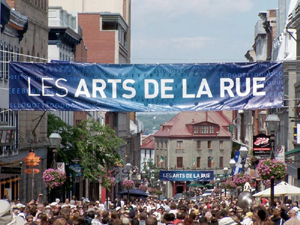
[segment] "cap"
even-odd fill
[[[118,211],[122,208],[118,206],[117,208],[116,206],[116,211]]]
[[[19,203],[15,206],[18,208],[25,208],[26,206],[20,203]]]
[[[238,224],[230,217],[226,217],[222,218],[219,222],[219,225],[233,225]]]
[[[195,215],[198,216],[200,215],[199,210],[195,209],[194,212]]]
[[[247,212],[245,216],[245,218],[247,218],[253,215],[253,213],[251,212]]]

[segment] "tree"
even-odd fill
[[[152,175],[154,176],[154,180],[153,178],[152,181],[155,180],[156,182],[159,178],[159,171],[156,167],[154,161],[153,163],[153,159],[149,158],[151,159],[148,159],[148,161],[144,163],[143,170],[145,172],[144,174],[144,178],[145,178],[150,182],[151,180],[151,174]],[[150,187],[151,186],[155,186],[154,187],[156,186],[152,184],[154,183],[150,183]]]
[[[110,129],[108,126],[104,126],[97,122],[91,119],[90,120],[82,121],[79,125],[72,127],[68,125],[58,117],[52,114],[48,114],[48,136],[53,132],[59,132],[62,138],[61,148],[58,151],[58,160],[70,165],[74,164],[74,160],[79,160],[82,171],[83,178],[87,178],[89,180],[97,180],[101,179],[102,186],[109,188],[111,184],[107,175],[107,169],[117,164],[122,164],[121,157],[116,151],[119,147],[123,140],[116,135],[114,130]],[[52,154],[50,154],[48,166],[51,164],[52,158]],[[72,173],[72,170],[67,170],[66,173]],[[71,177],[75,177],[75,175]]]
[[[83,169],[83,177],[92,180],[98,180],[100,177],[102,180],[102,185],[105,187],[109,187],[109,183],[107,179],[106,180],[107,169],[118,164],[123,163],[120,156],[116,151],[119,147],[124,141],[116,135],[114,130],[113,130],[108,126],[104,126],[97,122],[93,120],[88,120],[81,122],[78,126],[74,127],[73,137],[74,139],[74,147],[77,153],[80,160],[80,163]]]

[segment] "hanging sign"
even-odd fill
[[[270,136],[268,136],[264,134],[258,134],[257,136],[253,136],[253,154],[254,156],[261,155],[270,155],[271,149],[271,147]]]
[[[52,110],[75,111],[148,111],[209,111],[276,108],[282,107],[283,101],[283,68],[282,63],[263,62],[247,63],[178,64],[170,65],[163,64],[153,65],[139,64],[135,65],[127,64],[118,65],[114,64],[97,64],[65,62],[55,63],[28,63],[10,62],[9,105],[11,110]]]
[[[159,174],[159,179],[162,181],[208,181],[213,180],[214,176],[214,172],[212,171],[196,171],[198,170],[192,171],[165,171],[161,170]]]

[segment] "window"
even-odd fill
[[[197,168],[201,168],[201,157],[197,157],[197,161],[196,164]]]
[[[197,126],[197,131],[200,133],[205,134],[212,134],[216,133],[214,131],[214,126],[201,126],[198,128]],[[196,127],[195,129],[196,126],[194,126],[194,133],[196,133],[195,131]]]
[[[219,143],[219,147],[220,149],[224,149],[224,141],[220,141]]]
[[[103,21],[102,24],[102,30],[118,30],[118,23],[115,21]]]
[[[157,146],[156,148],[159,148],[159,141],[156,142]]]
[[[169,142],[165,141],[165,146],[166,150],[168,147],[168,143]]]
[[[211,157],[209,155],[208,159],[208,163],[207,161],[208,168],[211,168]]]
[[[199,133],[199,128],[198,130],[199,127],[198,126],[194,126],[194,133],[197,134]]]
[[[177,161],[176,159],[177,162],[176,167],[179,168],[183,168],[183,157],[177,157]]]
[[[176,145],[177,149],[182,149],[183,147],[183,141],[177,141],[177,147]]]
[[[197,141],[197,147],[198,149],[201,148],[201,141]]]
[[[223,168],[223,157],[222,155],[219,159],[219,167],[222,168]]]
[[[212,147],[212,141],[208,141],[208,146],[207,146],[210,150]]]
[[[163,140],[161,140],[161,149],[163,149]]]

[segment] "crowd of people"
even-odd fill
[[[161,200],[149,197],[145,199],[136,198],[129,201],[118,199],[102,203],[99,201],[90,201],[85,198],[79,201],[66,199],[63,203],[59,199],[49,204],[45,202],[33,201],[26,204],[5,200],[0,200],[0,225],[19,225],[23,224],[30,225],[126,225],[214,225],[232,225],[236,224],[249,225],[300,225],[300,220],[298,220],[298,202],[289,200],[284,203],[277,198],[273,207],[270,207],[268,200],[264,198],[257,200],[253,200],[253,204],[250,211],[246,212],[241,208],[237,206],[237,199],[226,197],[221,198],[217,197],[209,197],[204,199],[198,198],[192,200],[188,199],[180,199],[177,201],[170,199]]]

